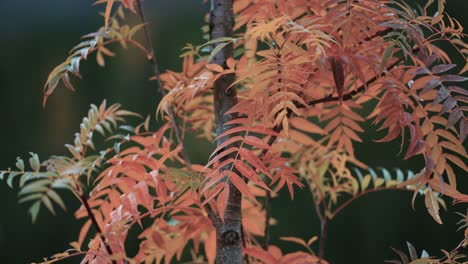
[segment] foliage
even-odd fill
[[[83,121],[72,145],[65,145],[71,156],[53,156],[42,163],[34,153],[29,160],[31,171],[25,170],[24,160],[18,158],[15,170],[2,171],[0,175],[11,187],[18,178],[20,202],[33,202],[30,211],[34,222],[42,205],[54,214],[54,204],[66,209],[58,189],[69,189],[83,205],[75,212],[76,219],[86,219],[76,242],[71,243],[72,249],[53,256],[44,263],[82,255],[82,263],[168,263],[177,258],[190,246],[194,263],[214,263],[228,224],[236,207],[241,208],[242,246],[245,260],[254,263],[326,263],[324,254],[328,223],[352,202],[368,193],[387,190],[408,190],[423,196],[428,213],[439,224],[444,223],[439,214],[440,206],[446,208],[444,196],[460,203],[468,203],[468,195],[458,192],[457,175],[467,173],[465,141],[468,131],[467,106],[468,92],[459,84],[467,81],[468,64],[457,66],[438,43],[447,42],[467,62],[468,50],[461,24],[444,12],[445,1],[427,1],[424,7],[411,5],[403,1],[352,0],[314,1],[266,1],[236,0],[233,7],[235,14],[235,36],[225,36],[197,46],[188,44],[183,55],[183,68],[181,72],[170,71],[160,74],[148,34],[148,29],[139,0],[99,0],[105,5],[104,26],[96,32],[84,36],[82,42],[73,48],[69,57],[52,71],[46,81],[44,103],[61,81],[72,90],[69,74],[79,75],[79,64],[92,52],[96,52],[97,64],[105,66],[103,55],[115,55],[106,46],[117,41],[125,48],[128,43],[142,50],[153,67],[156,80],[164,96],[158,107],[158,114],[166,123],[153,130],[150,117],[137,127],[117,126],[134,113],[120,109],[119,105],[92,105],[88,115]],[[307,242],[290,236],[283,239],[304,246],[304,251],[283,254],[277,246],[269,245],[269,200],[285,186],[293,199],[295,189],[308,186],[314,201],[313,207],[323,226],[319,233]],[[369,122],[386,134],[375,142],[394,142],[400,137],[404,160],[420,156],[425,165],[417,173],[381,168],[374,170],[360,160],[355,151],[356,143],[362,142],[363,124]],[[409,242],[409,256],[394,248],[400,259],[388,263],[461,263],[467,259],[459,252],[468,245],[466,214],[459,214],[465,218],[461,222],[465,235],[459,246],[439,258],[424,252],[420,256]],[[184,149],[183,139],[186,132],[218,143],[206,164],[192,164]],[[226,121],[217,116],[217,86],[234,75],[235,79],[222,93],[236,95],[232,107],[221,112],[233,118]],[[135,256],[127,256],[125,248],[129,230],[138,224],[139,251]],[[88,148],[95,149],[94,132],[110,136],[115,146],[88,154]],[[122,25],[127,10],[136,14],[143,22],[134,26]],[[216,58],[231,46],[234,54],[217,64]],[[143,28],[147,44],[140,44],[133,36]],[[241,204],[231,204],[237,194],[242,196]],[[319,252],[314,252],[310,247],[317,239]]]

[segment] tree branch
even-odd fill
[[[242,195],[232,182],[229,181],[229,192],[223,221],[220,226],[216,228],[216,235],[217,239],[216,246],[216,264],[241,264],[243,260],[242,253],[242,214],[241,207]],[[235,87],[231,87],[235,80],[235,74],[227,74],[217,79],[214,84],[214,109],[217,137],[234,126],[225,124],[237,117],[237,114],[226,114],[227,111],[237,104],[237,95]],[[232,37],[234,23],[233,0],[211,0],[210,25],[210,39],[213,40],[225,37]],[[219,52],[214,55],[212,62],[226,69],[226,59],[233,57],[234,48],[232,42],[222,48]],[[215,140],[218,146],[230,139],[230,135]],[[211,48],[215,49],[220,43],[214,43]],[[228,166],[221,170],[231,169]],[[234,157],[229,155],[225,159]]]
[[[381,75],[376,75],[370,79],[364,84],[352,91],[343,95],[342,97],[342,101],[350,100],[351,99],[356,95],[366,89],[366,87],[370,85],[379,79]],[[321,103],[331,102],[340,100],[340,97],[338,96],[329,95],[329,96],[318,99],[312,100],[308,102],[308,105],[311,106]],[[389,69],[394,67],[404,61],[405,57],[404,56],[399,58],[387,67]],[[416,48],[412,50],[414,51],[412,52],[417,52],[420,48]],[[296,105],[300,108],[304,108],[304,106],[300,105]]]
[[[323,259],[325,252],[326,243],[328,231],[329,220],[326,216],[321,222],[321,231],[319,243],[319,248],[318,257],[321,259]]]
[[[160,72],[157,60],[156,61],[155,53],[151,39],[148,24],[143,12],[142,3],[141,5],[141,0],[136,0],[136,10],[141,22],[144,24],[143,28],[146,44],[146,50],[148,50],[148,59],[153,69],[153,73],[156,79],[157,84],[160,92],[162,96],[166,96],[167,92],[164,88],[160,78]],[[182,138],[182,134],[177,122],[176,116],[173,108],[169,108],[168,113],[170,119],[173,124],[174,130],[178,143],[182,145],[182,155],[184,159],[187,163],[190,168],[192,164],[189,157]]]
[[[81,195],[79,197],[81,202],[84,206],[90,219],[105,247],[107,251],[110,256],[114,254],[113,253],[112,249],[109,244],[108,244],[100,227],[95,217],[94,213],[93,213],[85,195],[84,190]],[[112,260],[112,264],[117,264],[116,260]]]

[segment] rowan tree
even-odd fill
[[[74,91],[71,76],[80,76],[80,64],[94,54],[98,64],[103,67],[107,56],[114,56],[115,43],[138,48],[153,70],[152,80],[163,97],[154,115],[145,117],[142,123],[134,126],[127,119],[138,114],[123,109],[117,104],[92,105],[72,143],[65,145],[70,156],[52,156],[42,162],[34,152],[29,159],[29,170],[19,157],[15,169],[3,170],[0,175],[12,187],[19,186],[19,202],[31,203],[29,211],[34,222],[43,206],[53,214],[58,207],[67,208],[57,190],[65,189],[74,194],[82,206],[74,212],[76,219],[86,219],[71,248],[42,261],[49,264],[72,257],[82,258],[82,263],[168,263],[179,259],[188,246],[194,263],[329,263],[324,259],[328,225],[341,211],[358,198],[373,192],[400,189],[414,192],[414,198],[423,195],[428,214],[438,223],[443,224],[438,209],[445,206],[445,197],[457,203],[468,203],[468,195],[458,192],[457,177],[467,173],[465,139],[468,132],[467,107],[468,91],[459,84],[466,81],[468,48],[461,24],[446,13],[444,0],[429,0],[422,5],[396,0],[213,0],[203,33],[209,41],[199,45],[187,44],[182,53],[183,70],[161,73],[151,39],[151,21],[146,21],[141,0],[99,0],[105,7],[103,26],[95,32],[85,35],[65,61],[52,70],[45,84],[44,105],[59,84]],[[294,237],[282,237],[284,241],[300,244],[305,250],[286,254],[270,243],[271,201],[283,187],[289,191],[292,204],[296,188],[308,188],[314,201],[311,205],[321,223],[321,229],[307,241]],[[355,155],[354,144],[362,141],[363,123],[368,121],[386,134],[374,143],[400,140],[403,160],[421,156],[425,164],[416,174],[399,169],[372,169]],[[465,233],[459,245],[438,255],[425,252],[418,254],[412,245],[408,243],[408,253],[394,248],[400,259],[388,263],[468,263],[462,252],[468,241],[468,215],[461,211],[460,229]],[[192,163],[183,142],[187,134],[210,140],[217,146],[205,164]],[[133,256],[127,255],[125,248],[131,227],[138,230],[139,251]],[[465,65],[455,65],[440,43],[447,43],[465,61]],[[101,134],[114,142],[112,147],[97,147],[95,134]],[[128,25],[128,16],[140,18],[140,24]],[[316,243],[319,251],[312,250]]]

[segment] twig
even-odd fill
[[[352,91],[343,95],[342,100],[344,101],[352,99],[355,95],[365,90],[367,86],[371,85],[373,83],[380,78],[380,75],[376,75],[370,79],[364,84]],[[309,101],[307,105],[312,106],[321,103],[336,101],[337,101],[341,100],[339,96],[333,96],[331,95],[326,97],[314,100]],[[403,62],[405,58],[404,56],[399,58],[394,62],[387,67],[388,68],[392,68]],[[420,48],[415,48],[414,47],[413,52],[417,52]],[[304,108],[304,106],[298,104],[297,107],[302,108]]]
[[[90,219],[105,247],[109,255],[112,256],[113,254],[112,248],[110,246],[107,242],[105,238],[101,228],[98,223],[93,212],[92,211],[90,206],[87,200],[87,198],[84,192],[79,196],[81,202],[84,206]],[[116,260],[112,260],[112,264],[117,264]]]
[[[393,188],[379,187],[381,188],[370,189],[360,193],[352,197],[342,204],[330,214],[330,219],[332,219],[339,213],[347,207],[353,202],[359,198],[367,194],[376,192],[390,190],[409,191],[413,191],[413,190],[401,188]]]
[[[446,255],[438,260],[438,263],[441,263],[447,260],[450,255],[460,250],[461,249],[466,247],[465,244],[465,239],[461,241],[454,249],[450,251],[448,255]]]
[[[321,231],[319,243],[319,248],[318,257],[321,259],[323,259],[325,252],[326,243],[328,230],[329,219],[326,217],[325,216],[321,222]]]
[[[381,37],[387,34],[388,33],[389,33],[394,29],[389,27],[390,28],[387,28],[383,30],[376,32],[374,35],[364,38],[363,41],[360,41],[359,44],[361,44],[365,41],[366,42],[371,40],[377,37]]]
[[[156,59],[154,50],[150,35],[148,24],[143,12],[143,9],[141,4],[141,0],[136,0],[136,10],[141,22],[143,23],[143,28],[146,44],[146,49],[149,51],[148,56],[149,61],[152,66],[153,70],[160,93],[164,96],[168,93],[164,88],[160,78],[160,72],[157,60]],[[184,159],[191,168],[192,164],[189,157],[183,141],[181,132],[177,122],[176,116],[173,108],[169,108],[168,113],[170,119],[173,124],[174,130],[178,143],[182,145],[182,155]]]

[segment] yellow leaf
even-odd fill
[[[371,176],[372,175],[368,174],[365,176],[364,177],[361,183],[361,189],[362,191],[366,190],[371,180]]]
[[[381,178],[377,178],[374,183],[374,187],[376,188],[382,186],[380,185],[384,184],[385,180]]]

